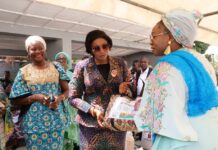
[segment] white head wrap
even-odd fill
[[[35,35],[32,36],[29,36],[25,41],[25,46],[27,53],[28,51],[28,49],[30,45],[36,42],[38,42],[42,43],[46,51],[47,46],[46,48],[46,43],[44,39],[42,37]]]
[[[193,43],[197,34],[197,27],[196,20],[201,18],[203,16],[198,12],[193,12],[193,13],[183,9],[175,9],[166,13],[162,18],[162,20],[164,24],[171,33],[176,41],[184,46],[188,47],[192,47],[193,45]]]

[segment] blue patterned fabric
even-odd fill
[[[68,76],[63,67],[59,62],[53,62],[53,63],[55,67],[59,73],[59,79],[61,80],[65,80],[69,82],[70,80],[69,76]]]
[[[36,133],[32,133],[24,134],[27,145],[27,149],[30,150],[60,150],[62,149],[63,141],[63,130],[57,130],[52,132]]]
[[[11,102],[22,96],[30,95],[35,94],[44,94],[49,96],[52,95],[61,95],[61,89],[59,84],[59,80],[65,80],[69,81],[69,78],[60,64],[56,63],[55,66],[50,62],[50,67],[43,72],[45,74],[37,74],[37,69],[35,70],[30,64],[20,69],[15,79],[11,92],[10,96]],[[46,106],[39,102],[33,102],[27,111],[22,117],[21,124],[21,128],[24,133],[37,133],[50,132],[56,130],[63,130],[68,124],[69,117],[66,113],[65,107],[63,103],[59,104],[57,110],[52,110]],[[34,82],[33,80],[39,76],[45,77],[38,81]]]
[[[215,85],[212,80],[212,79],[204,67],[199,61],[196,57],[194,57],[191,53],[184,49],[183,49],[176,51],[160,59],[159,62],[166,62],[172,65],[178,69],[181,73],[185,81],[188,88],[187,112],[188,116],[199,116],[204,114],[210,109],[214,107],[218,106],[218,99],[217,90]]]

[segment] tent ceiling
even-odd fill
[[[140,7],[160,15],[174,8],[184,8],[191,11],[196,10],[200,11],[205,17],[200,21],[199,26],[199,33],[197,39],[198,40],[206,42],[212,44],[218,45],[218,35],[217,37],[218,31],[218,1],[216,0],[209,0],[211,1],[203,0],[200,1],[196,0],[191,0],[193,1],[187,0],[182,0],[178,1],[172,0],[160,0],[162,1],[156,0],[121,0],[129,4]]]
[[[149,28],[153,27],[157,21],[159,21],[162,14],[174,8],[184,8],[188,10],[199,10],[202,14],[206,14],[211,12],[218,11],[218,1],[216,0],[178,0],[121,0],[112,0],[108,1],[96,0],[89,1],[89,0],[80,1],[76,0],[62,0],[61,2],[58,0],[38,0],[38,1],[55,4],[60,6],[93,12],[101,13],[116,17],[121,18],[135,22],[135,23],[143,26]],[[199,33],[196,39],[214,45],[218,45],[218,14],[214,15],[203,18],[199,25],[200,26]]]
[[[178,1],[172,0],[115,0],[106,1],[98,0],[45,0],[0,0],[0,25],[2,24],[10,26],[18,25],[18,26],[42,28],[51,31],[58,31],[71,36],[72,38],[72,48],[73,54],[83,54],[85,50],[83,43],[86,33],[94,29],[102,29],[112,37],[115,45],[115,50],[111,51],[112,55],[122,56],[142,51],[149,51],[149,35],[151,28],[160,18],[161,14],[173,8],[177,8],[178,7],[190,10],[196,9],[200,10],[203,14],[215,11],[217,11],[218,5],[218,0],[212,0],[208,1],[204,0],[199,1],[197,0],[182,0]],[[200,23],[200,27],[197,39],[211,44],[218,45],[218,14],[204,18]],[[3,40],[6,44],[1,45],[0,49],[6,48],[10,44],[12,48],[19,49],[23,47],[23,36],[18,35],[13,38],[18,41],[11,43],[7,43],[7,40]],[[139,7],[132,4],[131,2],[137,3],[145,7]],[[81,35],[83,40],[77,40],[76,35]],[[8,38],[1,35],[0,39]],[[3,32],[0,28],[0,32]],[[19,41],[18,38],[22,38]]]
[[[84,54],[85,48],[83,43],[86,33],[90,31],[96,29],[101,29],[110,35],[113,39],[114,47],[110,55],[123,56],[137,52],[144,51],[150,51],[148,35],[149,35],[149,30],[142,25],[129,20],[123,19],[119,19],[116,17],[105,14],[83,11],[43,2],[32,0],[16,0],[18,1],[10,0],[0,0],[0,24],[6,24],[9,26],[20,26],[36,28],[42,28],[51,31],[57,31],[61,32],[66,33],[72,37],[72,47],[73,55],[79,55]],[[5,44],[0,47],[2,49],[9,49],[11,48],[19,50],[24,47],[24,43],[23,36],[18,35],[14,36],[14,35],[9,38],[16,40],[21,37],[20,43],[18,42],[11,43]],[[78,41],[75,35],[79,35],[82,37],[83,41]],[[1,39],[7,38],[3,33]],[[0,29],[0,32],[5,32]],[[6,42],[6,40],[3,41]],[[7,46],[10,45],[10,47]]]

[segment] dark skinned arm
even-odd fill
[[[29,105],[35,102],[40,102],[45,105],[48,106],[48,102],[47,101],[48,97],[42,94],[33,94],[35,95],[31,95],[26,97],[18,98],[12,101],[12,105],[17,106]]]
[[[55,96],[55,101],[50,103],[49,108],[53,109],[57,109],[58,105],[65,100],[68,99],[69,94],[69,90],[68,83],[66,80],[60,80],[59,83],[61,88],[62,94],[61,94],[57,96]]]

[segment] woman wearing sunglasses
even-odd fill
[[[120,150],[124,149],[125,140],[126,132],[116,132],[103,128],[102,121],[103,121],[104,113],[110,100],[111,95],[114,94],[123,93],[127,94],[128,89],[126,84],[130,79],[127,67],[122,59],[111,57],[108,54],[112,47],[112,41],[110,37],[104,32],[100,30],[94,30],[87,34],[85,42],[86,52],[93,56],[80,62],[75,66],[74,75],[70,83],[70,101],[71,105],[78,109],[78,114],[75,120],[79,123],[80,133],[80,139],[81,149],[86,149],[91,150],[102,149],[106,150],[113,149]]]

